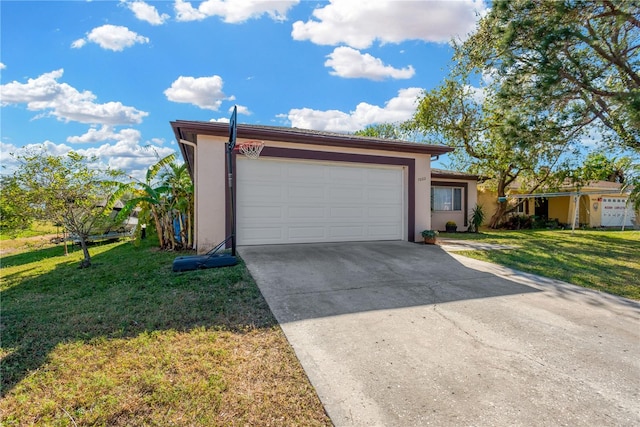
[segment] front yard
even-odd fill
[[[66,258],[62,246],[9,254],[1,258],[2,346],[0,350],[2,387],[0,414],[3,426],[31,425],[48,426],[98,425],[121,426],[160,425],[331,425],[321,403],[258,289],[242,263],[232,268],[173,273],[170,265],[177,254],[157,251],[150,240],[137,249],[132,243],[115,243],[91,247],[94,267],[82,270],[77,268],[81,255],[77,248]]]
[[[156,250],[151,239],[138,248],[131,243],[104,244],[92,248],[94,267],[82,270],[76,268],[82,254],[76,249],[66,258],[61,245],[5,254],[0,260],[2,315],[1,320],[2,346],[0,350],[2,387],[0,410],[3,425],[107,425],[112,426],[169,425],[331,425],[318,398],[259,291],[243,264],[230,268],[173,273],[170,265],[176,254]],[[569,231],[485,231],[481,233],[440,234],[442,238],[473,240],[516,246],[513,250],[467,251],[464,255],[640,301],[640,231],[587,231],[579,230],[573,234]]]
[[[472,240],[479,240],[484,242],[515,246],[513,250],[474,251],[456,252],[465,256],[502,265],[523,271],[561,280],[577,285],[633,299],[640,300],[640,231],[623,231],[577,230],[573,233],[569,230],[528,230],[524,231],[483,231],[479,233],[440,233],[441,238]]]

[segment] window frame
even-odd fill
[[[464,197],[464,193],[465,187],[461,185],[462,186],[452,186],[448,185],[444,186],[438,185],[431,185],[431,210],[434,212],[463,212]],[[451,202],[450,203],[451,209],[435,209],[435,194],[436,190],[446,190],[450,191]],[[459,199],[456,201],[456,193],[460,194],[459,195]]]

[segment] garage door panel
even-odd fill
[[[285,172],[282,168],[275,168],[260,162],[253,162],[254,164],[249,168],[245,168],[244,172],[244,176],[238,178],[247,180],[254,181],[259,178],[264,181],[280,182],[286,177]]]
[[[308,168],[305,164],[295,163],[290,163],[284,167],[286,172],[284,173],[291,182],[295,182],[301,179],[305,180],[305,182],[315,182],[320,183],[324,182],[325,178],[325,172],[323,169],[315,168]]]
[[[406,217],[402,167],[394,167],[348,164],[327,164],[322,162],[277,160],[262,158],[256,161],[237,158],[237,225],[238,245],[261,244],[355,241],[376,240],[403,240],[404,221]]]
[[[325,195],[325,187],[321,185],[311,185],[291,184],[288,188],[287,193],[289,197],[289,200],[294,199],[294,200],[307,199],[315,200],[321,198],[319,199],[324,199]]]
[[[293,226],[288,228],[289,234],[289,240],[296,242],[320,241],[325,241],[326,236],[324,227],[315,227],[311,226],[299,227]]]
[[[283,201],[283,190],[281,186],[277,183],[261,183],[251,182],[251,185],[246,185],[244,186],[246,194],[247,200],[260,201]]]
[[[366,170],[366,180],[369,184],[387,186],[395,186],[402,185],[402,176],[397,174],[393,169],[380,169],[376,170]]]
[[[365,240],[365,232],[364,226],[355,224],[357,225],[341,226],[336,226],[330,227],[329,235],[333,241],[350,240]]]
[[[376,187],[374,188],[368,188],[366,191],[366,199],[369,203],[390,204],[395,205],[401,203],[402,199],[402,194],[394,187]]]
[[[243,212],[238,211],[238,219],[249,220],[257,219],[260,220],[266,220],[275,219],[279,221],[284,218],[283,211],[283,207],[279,206],[252,205],[248,205],[241,211]]]
[[[363,218],[363,214],[364,208],[362,207],[334,207],[329,209],[330,217],[332,219],[354,219],[359,220]]]
[[[288,218],[295,220],[296,219],[301,219],[305,220],[310,219],[314,219],[318,220],[326,218],[326,208],[319,206],[290,206],[288,209]]]
[[[330,186],[328,189],[328,193],[327,197],[331,200],[341,200],[354,202],[355,201],[364,201],[364,191],[362,187],[348,186]]]
[[[380,240],[392,239],[402,230],[395,224],[373,224],[369,226],[369,235],[376,237]]]
[[[367,216],[370,218],[377,218],[375,219],[394,217],[402,215],[402,208],[395,206],[378,206],[374,207],[367,207]]]
[[[328,169],[328,182],[345,184],[348,185],[361,185],[365,182],[366,176],[366,171],[361,169],[355,168],[347,168],[333,167]]]
[[[260,224],[254,227],[244,227],[238,230],[238,241],[248,240],[246,239],[254,240],[259,244],[278,243],[283,240],[282,228],[279,226],[273,226],[271,227]]]

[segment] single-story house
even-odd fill
[[[469,224],[469,220],[472,210],[477,203],[477,186],[478,176],[454,171],[450,171],[432,168],[431,173],[431,225],[433,229],[444,230],[447,222],[452,221],[456,223],[458,231],[467,231]]]
[[[579,189],[572,185],[567,184],[556,191],[548,191],[535,194],[524,194],[519,189],[517,184],[511,187],[508,196],[508,204],[520,206],[511,214],[532,216],[552,220],[571,226],[575,217],[575,226],[584,226],[593,228],[602,227],[636,227],[640,225],[640,212],[636,212],[628,202],[628,194],[622,190],[623,184],[605,181],[593,181]],[[483,189],[481,185],[478,191],[479,203],[483,205],[487,214],[487,221],[497,209],[498,199],[497,194],[493,191]]]
[[[256,140],[264,143],[260,158],[252,160],[234,150],[232,158],[232,187],[236,196],[229,198],[229,168],[226,152],[229,135],[228,123],[188,121],[173,121],[172,127],[195,186],[195,241],[199,253],[205,252],[230,235],[232,227],[231,200],[235,203],[237,245],[244,245],[381,240],[421,241],[421,230],[429,229],[443,221],[454,220],[459,224],[459,230],[466,229],[467,210],[476,203],[475,178],[440,171],[433,175],[430,160],[453,150],[449,147],[292,128],[237,124],[237,145]],[[432,196],[439,202],[432,222]],[[432,178],[438,183],[432,195]]]

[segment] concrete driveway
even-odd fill
[[[447,253],[439,247],[402,242],[349,243],[242,247],[238,249],[295,351],[335,426],[634,426],[640,425],[640,303],[521,273]]]

